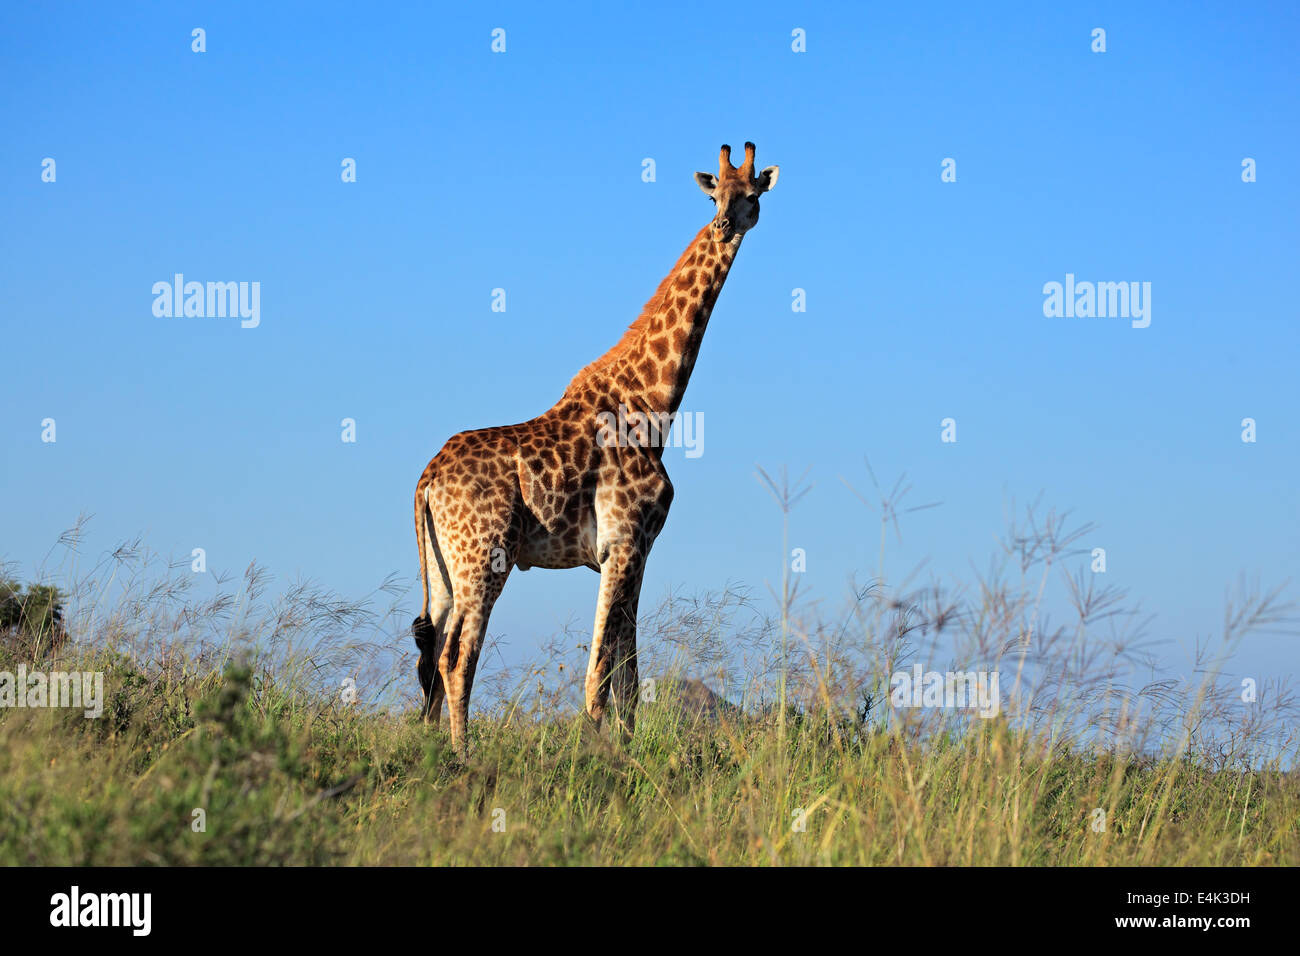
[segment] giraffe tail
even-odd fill
[[[425,496],[426,487],[423,480],[417,486],[415,498],[414,517],[419,557],[421,587],[423,596],[420,614],[414,620],[412,626],[412,634],[422,653],[426,646],[433,648],[436,637],[436,630],[430,617],[430,601],[428,572],[427,507]]]
[[[414,516],[419,554],[421,583],[423,598],[420,614],[413,620],[411,631],[419,652],[417,675],[424,697],[423,713],[426,720],[430,718],[431,708],[439,706],[436,700],[438,640],[438,633],[430,614],[428,547],[429,525],[425,492],[426,484],[422,481],[417,485]]]

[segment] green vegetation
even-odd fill
[[[641,674],[659,678],[640,706],[636,736],[627,744],[592,730],[580,712],[585,634],[557,636],[541,662],[510,669],[492,649],[483,655],[467,757],[452,754],[445,732],[419,724],[406,589],[390,583],[355,603],[296,581],[268,604],[266,572],[250,566],[236,586],[125,545],[70,580],[66,593],[7,585],[1,597],[0,683],[20,669],[103,673],[103,715],[89,720],[80,708],[0,706],[0,865],[491,864],[528,865],[1263,865],[1300,863],[1300,742],[1295,702],[1283,683],[1263,675],[1251,693],[1221,675],[1226,656],[1247,632],[1291,627],[1293,612],[1276,591],[1249,591],[1227,603],[1221,654],[1198,645],[1194,683],[1150,675],[1138,617],[1124,611],[1123,594],[1065,566],[1083,532],[1051,514],[1008,531],[1000,556],[965,590],[861,587],[841,620],[826,623],[798,609],[791,581],[783,581],[778,614],[756,612],[743,591],[687,600],[673,594],[641,619]],[[928,670],[970,669],[1001,676],[999,713],[987,720],[950,707],[894,708],[889,676],[922,665]],[[885,527],[901,509],[882,502],[882,565]],[[379,593],[394,599],[388,611],[370,607]],[[792,499],[784,482],[773,490],[784,505]],[[1046,626],[1049,604],[1065,622]]]
[[[89,721],[76,711],[46,708],[0,711],[0,862],[7,864],[591,864],[1250,865],[1300,862],[1300,777],[1275,770],[1214,769],[1192,756],[1155,760],[1095,753],[1031,738],[999,720],[974,722],[966,735],[919,741],[898,732],[847,733],[828,721],[787,719],[784,741],[774,720],[733,714],[716,720],[692,718],[675,705],[671,686],[644,708],[634,742],[625,747],[585,730],[583,718],[546,723],[494,714],[473,721],[471,755],[462,763],[448,750],[446,736],[414,721],[296,692],[263,670],[231,665],[223,673],[196,665],[145,673],[120,656],[90,654],[75,662],[79,668],[105,670],[107,699],[104,718]],[[1096,809],[1107,812],[1101,833],[1093,830]],[[203,833],[195,830],[195,809],[205,811]]]
[[[61,646],[66,639],[66,632],[64,628],[62,598],[57,588],[44,585],[33,585],[26,588],[16,581],[0,577],[0,643],[9,645],[22,655],[33,659]]]

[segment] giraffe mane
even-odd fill
[[[647,333],[651,320],[663,311],[663,304],[669,294],[673,279],[685,265],[688,258],[695,252],[698,242],[711,227],[707,223],[682,253],[673,267],[663,279],[650,299],[646,302],[637,318],[630,324],[616,344],[598,358],[590,363],[575,375],[566,389],[566,395],[591,376],[605,370],[626,353],[635,351]]]

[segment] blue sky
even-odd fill
[[[417,578],[410,498],[423,465],[456,430],[525,420],[551,405],[577,370],[614,343],[712,210],[690,174],[715,170],[718,144],[751,141],[782,174],[723,291],[682,409],[705,418],[704,455],[666,454],[677,500],[648,567],[643,606],[675,587],[692,593],[744,582],[760,592],[781,576],[780,519],[754,466],[809,470],[814,489],[792,515],[791,544],[808,552],[807,592],[831,610],[876,567],[878,521],[839,480],[867,489],[866,454],[883,482],[906,470],[920,501],[944,504],[909,517],[889,563],[967,580],[992,552],[1008,501],[1036,499],[1101,525],[1085,545],[1106,548],[1109,580],[1142,601],[1170,666],[1181,667],[1195,639],[1219,632],[1225,589],[1244,573],[1269,584],[1300,581],[1296,278],[1300,254],[1295,7],[1099,4],[1074,9],[817,7],[754,3],[727,17],[690,4],[548,10],[530,4],[397,11],[353,4],[80,4],[5,7],[0,14],[0,269],[7,359],[0,383],[0,554],[30,573],[81,511],[94,513],[88,552],[140,534],[164,555],[205,547],[211,567],[239,572],[254,557],[283,581],[302,574],[347,594],[365,593],[393,571]],[[579,570],[514,574],[490,626],[521,656],[569,622],[589,628],[598,576]],[[154,317],[152,285],[180,271],[190,279],[261,282],[261,323]],[[1043,283],[1078,280],[1151,282],[1152,323],[1043,316]],[[1294,638],[1258,637],[1242,650],[1242,667],[1265,678],[1298,672]],[[342,158],[357,160],[357,183],[340,182]],[[939,441],[945,417],[957,420],[957,443]],[[1258,442],[1240,441],[1244,417],[1257,420]],[[57,443],[41,442],[42,419],[57,420]],[[341,442],[341,419],[356,419],[357,442]],[[192,28],[206,29],[206,53],[191,52]],[[1256,160],[1258,181],[1242,183],[1242,158]],[[806,289],[807,312],[791,312],[792,289]],[[941,183],[941,161],[956,160],[957,182]],[[1093,28],[1106,29],[1106,53],[1091,52]],[[57,181],[41,182],[43,158],[56,159]],[[491,311],[492,289],[506,289],[507,311]],[[792,29],[806,30],[806,53],[791,51]],[[506,53],[489,49],[496,27],[506,29]],[[655,159],[656,182],[641,181],[643,158]]]

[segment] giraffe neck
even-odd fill
[[[715,240],[711,226],[705,226],[694,238],[618,344],[576,377],[566,394],[594,394],[613,404],[623,404],[630,411],[673,416],[678,410],[696,360],[709,317],[739,248],[741,236],[737,235],[727,242]]]

